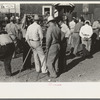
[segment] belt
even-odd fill
[[[28,41],[40,41],[38,40],[28,39],[30,40]]]

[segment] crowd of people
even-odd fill
[[[21,20],[17,17],[12,16],[10,19],[10,23],[7,23],[5,27],[0,33],[0,58],[3,59],[5,68],[6,75],[8,76],[12,76],[11,66],[11,62],[12,58],[15,54],[15,50],[17,46],[22,49],[23,49],[23,62],[25,61],[24,66],[23,64],[23,69],[20,69],[23,71],[27,69],[31,69],[32,68],[31,63],[32,53],[34,58],[34,63],[36,71],[37,72],[46,73],[49,77],[53,78],[57,78],[60,74],[64,72],[66,64],[66,55],[68,46],[70,46],[69,52],[69,56],[71,56],[75,57],[80,56],[85,59],[87,58],[91,58],[93,53],[100,48],[99,38],[100,24],[100,19],[97,19],[99,20],[93,22],[93,25],[89,20],[85,20],[83,17],[77,18],[73,17],[71,23],[70,21],[68,25],[67,26],[64,22],[63,18],[58,16],[59,17],[54,18],[53,16],[48,16],[46,24],[47,27],[46,32],[46,47],[45,52],[42,47],[43,45],[43,41],[44,35],[42,27],[40,23],[40,19],[38,15],[31,16],[31,19],[28,19],[27,15],[24,15],[23,19]],[[82,45],[82,49],[80,53],[78,51],[80,44]]]

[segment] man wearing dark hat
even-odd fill
[[[56,78],[58,75],[58,64],[60,49],[61,35],[61,30],[59,29],[54,20],[53,16],[49,16],[48,19],[48,26],[49,26],[47,30],[46,39],[46,43],[47,57],[47,65],[49,73],[51,78]]]
[[[35,67],[37,72],[47,73],[46,65],[46,61],[44,53],[42,47],[42,43],[43,35],[41,26],[37,23],[39,23],[39,16],[37,15],[34,16],[34,20],[33,24],[30,25],[27,30],[26,35],[26,39],[28,43],[30,46],[30,48],[31,46],[34,54]]]

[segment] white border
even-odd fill
[[[65,82],[53,83],[51,82],[52,83],[47,82],[43,83],[45,82],[39,83],[31,82],[25,83],[21,82],[23,83],[18,82],[6,83],[2,82],[1,84],[0,82],[0,98],[100,98],[100,83],[98,82]],[[69,2],[77,4],[87,3],[92,4],[96,4],[100,3],[100,2],[93,1],[89,2],[91,1],[66,1],[66,2],[71,3]],[[20,3],[32,3],[37,4],[42,3],[40,4],[45,3],[55,3],[55,1],[49,2],[50,1],[46,2],[48,1],[40,2],[35,2],[21,1]],[[6,2],[0,1],[0,3],[19,3],[18,1],[13,1],[15,2],[9,1],[11,2]],[[60,1],[62,2],[57,1],[57,3],[60,3],[65,2],[65,1]]]

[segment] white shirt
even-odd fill
[[[74,32],[74,30],[76,23],[72,20],[69,24],[69,25],[71,32]]]
[[[67,25],[63,23],[61,26],[61,31],[65,33],[65,37],[69,37],[70,33],[70,31]]]
[[[94,21],[92,26],[94,30],[95,29],[100,28],[100,23],[98,21]]]
[[[12,41],[8,34],[1,34],[0,37],[0,45],[5,45],[9,43],[12,43]]]
[[[25,38],[26,36],[26,40],[32,39],[33,40],[42,40],[43,39],[43,35],[41,26],[39,25],[35,22],[29,26],[27,30],[26,34]]]
[[[85,25],[81,27],[79,35],[82,37],[80,38],[90,38],[92,36],[93,32],[93,30],[91,26],[87,24],[85,24]]]

